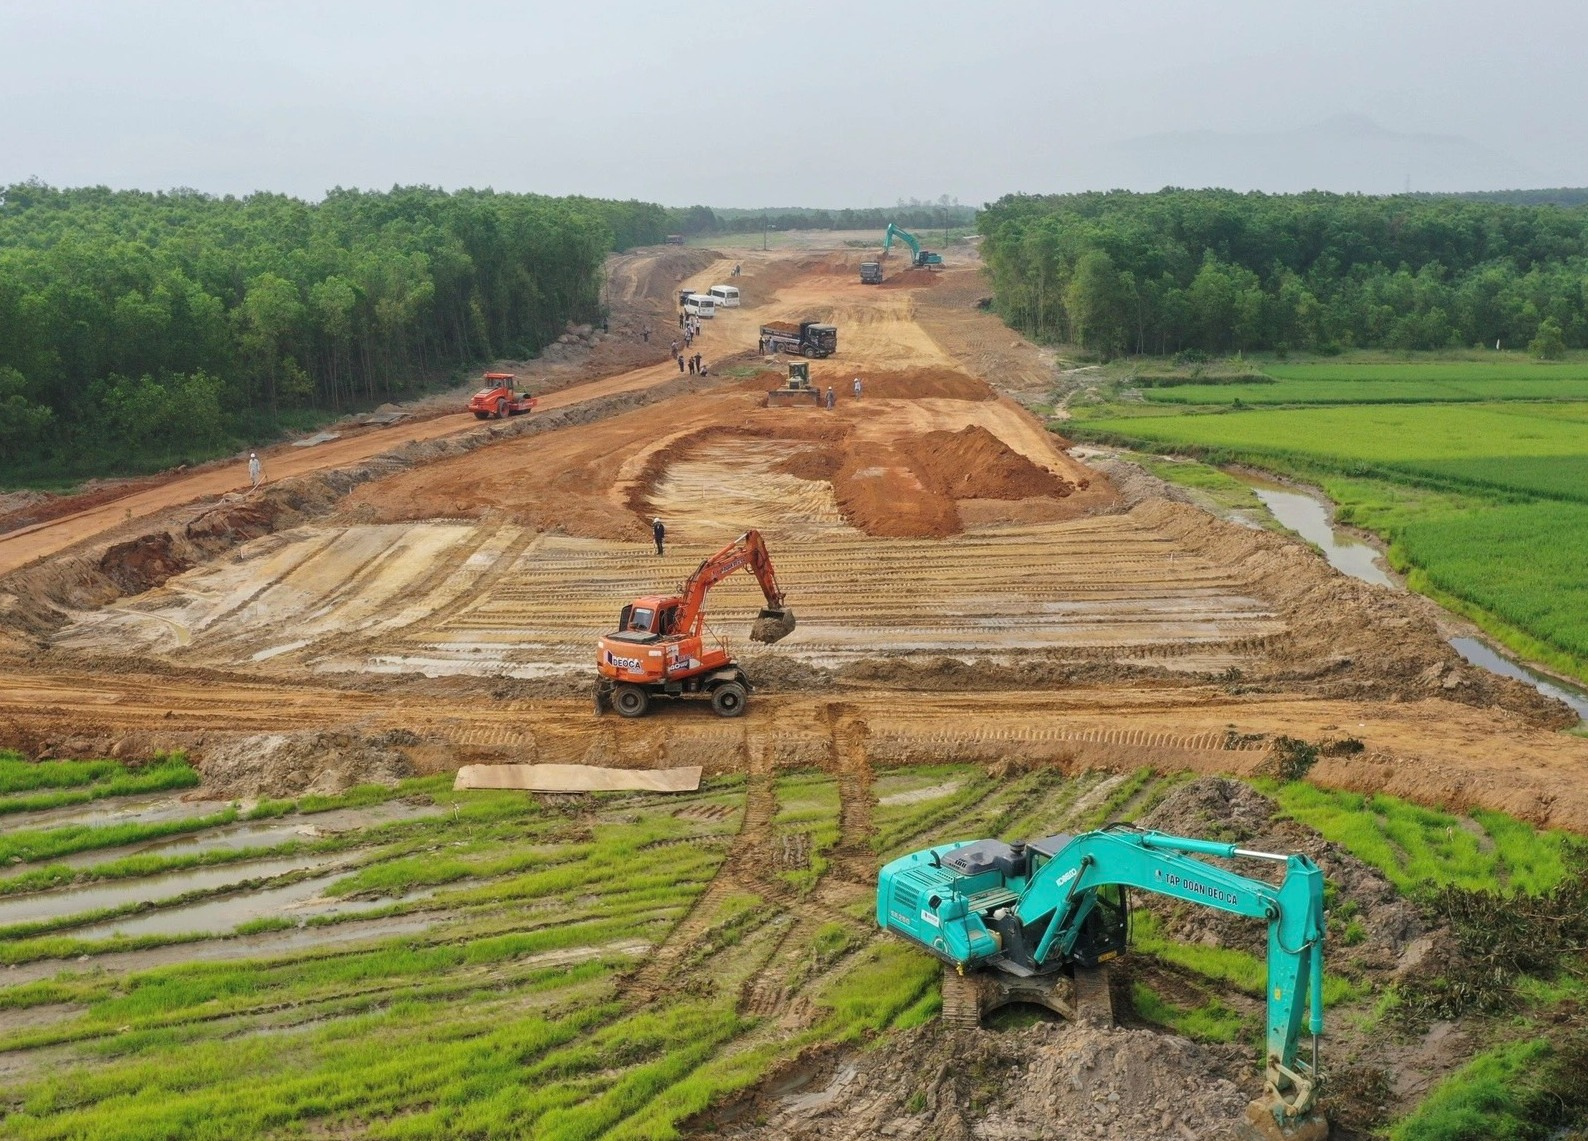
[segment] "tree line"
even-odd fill
[[[797,207],[760,209],[715,208],[699,205],[670,211],[674,226],[673,232],[691,235],[796,230],[875,230],[884,231],[890,222],[907,229],[940,229],[974,224],[976,209],[945,197],[935,202],[912,201],[891,207],[829,210]]]
[[[1016,327],[1040,339],[1077,343],[1107,355],[1255,349],[1333,351],[1351,347],[1430,349],[1473,346],[1531,347],[1545,357],[1588,344],[1588,207],[1522,205],[1476,198],[1336,195],[1319,192],[1291,195],[1171,189],[1149,194],[1122,192],[1004,197],[979,214],[978,225],[999,311]]]
[[[0,472],[31,478],[142,470],[221,453],[318,413],[370,405],[495,356],[530,358],[562,332],[565,322],[599,315],[602,261],[608,250],[661,242],[672,220],[664,207],[646,203],[411,187],[384,192],[334,190],[317,203],[265,192],[237,199],[184,191],[165,193],[53,188],[30,181],[0,191]]]

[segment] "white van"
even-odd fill
[[[714,318],[717,301],[709,295],[691,293],[684,301],[683,308],[686,313],[704,319]]]
[[[713,298],[717,306],[728,308],[740,307],[740,290],[736,287],[725,285],[715,285],[710,288],[708,295]]]

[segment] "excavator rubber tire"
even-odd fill
[[[644,716],[649,709],[649,695],[643,687],[630,684],[619,684],[614,689],[610,699],[614,708],[622,717],[635,718]]]
[[[727,682],[713,689],[711,696],[711,702],[714,712],[723,717],[736,717],[742,715],[746,707],[748,694],[744,686],[737,682]]]

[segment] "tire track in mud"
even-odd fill
[[[624,988],[629,997],[641,1003],[659,998],[676,983],[681,965],[708,932],[723,903],[734,893],[748,891],[766,898],[758,869],[765,866],[770,848],[772,824],[777,808],[772,754],[766,740],[746,733],[738,747],[746,776],[745,806],[741,827],[715,877],[640,970],[635,973]]]

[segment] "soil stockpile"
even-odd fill
[[[1142,1029],[1100,1028],[1064,1023],[1045,1023],[1011,1032],[948,1031],[935,1024],[900,1036],[840,1068],[824,1086],[754,1103],[755,1124],[718,1126],[711,1136],[794,1141],[867,1141],[879,1137],[943,1141],[1098,1138],[1120,1141],[1183,1141],[1187,1138],[1225,1138],[1244,1118],[1245,1107],[1260,1091],[1255,1080],[1244,1089],[1228,1076],[1252,1071],[1246,1047],[1197,1045],[1184,1038]]]
[[[419,744],[418,737],[398,731],[373,738],[353,733],[328,731],[257,735],[231,740],[208,750],[199,765],[204,778],[204,794],[213,797],[282,797],[309,794],[335,794],[359,784],[395,785],[402,778],[413,775],[413,769],[399,746]]]
[[[922,435],[913,449],[913,468],[922,484],[952,499],[1019,499],[1049,496],[1062,498],[1072,493],[1076,485],[1035,464],[980,426],[974,425],[956,432],[938,431]]]

